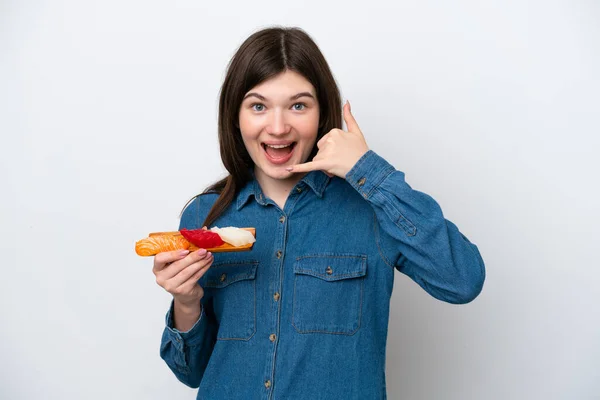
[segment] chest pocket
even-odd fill
[[[255,281],[258,262],[253,260],[248,262],[222,263],[213,264],[203,278],[204,282],[200,282],[205,291],[205,296],[212,298],[213,310],[219,326],[217,340],[249,340],[254,334],[256,330],[256,286]]]
[[[292,323],[298,333],[323,333],[352,335],[360,328],[362,311],[363,287],[366,273],[367,259],[366,255],[340,254],[323,254],[299,257],[294,264],[294,285]]]

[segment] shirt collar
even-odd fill
[[[311,171],[304,176],[296,186],[297,189],[301,189],[304,184],[311,188],[318,198],[322,198],[327,185],[330,181],[330,177],[322,171]],[[252,173],[253,179],[246,184],[239,192],[237,198],[237,210],[239,210],[247,203],[252,195],[260,205],[267,205],[266,201],[259,184],[255,177],[253,171]]]
[[[327,185],[331,178],[326,174],[322,171],[312,171],[307,174],[302,178],[300,182],[306,183],[315,193],[317,197],[322,198]]]
[[[239,192],[237,198],[237,210],[239,211],[247,202],[252,195],[258,200],[263,199],[262,192],[258,183],[252,174],[253,179],[246,184]]]

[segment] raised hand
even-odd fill
[[[291,166],[285,169],[295,173],[317,170],[322,170],[330,176],[334,175],[345,179],[346,175],[356,163],[369,149],[366,143],[365,138],[351,112],[350,102],[346,102],[343,108],[343,115],[348,131],[346,132],[340,129],[333,129],[323,136],[317,144],[318,152],[311,162]]]

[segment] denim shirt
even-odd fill
[[[460,233],[456,225],[444,218],[441,208],[431,196],[412,189],[405,181],[404,174],[372,151],[368,151],[348,173],[345,180],[317,171],[309,172],[291,191],[283,210],[263,194],[255,179],[242,188],[232,204],[214,226],[256,227],[256,241],[251,251],[214,254],[214,262],[199,282],[205,291],[200,318],[188,332],[173,329],[172,306],[167,314],[160,355],[179,380],[190,387],[199,387],[197,399],[303,399],[386,399],[385,362],[390,300],[395,269],[407,275],[431,295],[440,300],[454,304],[471,302],[480,292],[485,278],[484,262],[476,246]],[[179,228],[199,229],[218,195],[206,194],[197,197],[184,211]]]

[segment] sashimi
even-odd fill
[[[225,242],[218,233],[213,232],[203,229],[197,229],[193,230],[181,229],[180,231],[181,235],[191,243],[200,248],[209,248],[216,247],[221,245]]]
[[[246,230],[235,227],[229,227],[219,228],[215,226],[209,230],[217,234],[218,234],[223,241],[230,244],[234,246],[242,246],[248,244],[254,243],[256,241],[255,237],[251,233]]]
[[[190,243],[182,236],[177,236],[159,235],[149,237],[136,242],[135,247],[136,253],[141,256],[148,256],[155,255],[160,252],[188,249],[190,247]]]

